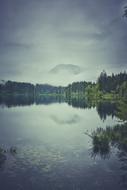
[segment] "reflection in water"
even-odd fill
[[[116,117],[116,113],[118,110],[117,111],[117,106],[116,102],[112,102],[102,101],[103,102],[98,102],[97,105],[97,111],[101,119],[104,120],[108,117],[106,116],[112,116],[112,119],[115,115]]]
[[[115,147],[116,152],[114,153],[116,153],[121,164],[121,166],[120,168],[122,172],[121,176],[122,182],[121,182],[126,188],[127,186],[127,123],[124,123],[120,125],[116,125],[113,127],[106,127],[106,129],[101,128],[97,128],[91,135],[89,135],[92,139],[92,145],[93,143],[92,151],[92,155],[94,158],[98,155],[103,159],[110,158],[111,154],[114,150]]]
[[[113,127],[106,127],[106,129],[101,128],[97,128],[92,134],[91,137],[93,141],[93,153],[96,149],[95,154],[99,154],[103,157],[104,154],[109,154],[111,147],[115,146],[118,150],[127,152],[127,123],[125,123],[120,125],[116,125]]]
[[[0,117],[1,121],[0,132],[0,145],[5,145],[6,148],[10,145],[16,145],[18,148],[18,154],[16,148],[12,147],[7,151],[2,150],[0,153],[0,167],[5,170],[0,173],[0,179],[3,178],[0,182],[0,186],[3,186],[2,190],[15,189],[13,190],[22,189],[40,190],[42,189],[47,190],[51,189],[56,190],[76,190],[78,189],[83,190],[85,189],[90,190],[95,189],[112,190],[113,188],[117,190],[123,190],[118,186],[117,181],[112,181],[121,174],[121,183],[125,185],[127,177],[127,142],[126,138],[127,134],[127,124],[116,125],[118,117],[122,121],[126,120],[126,104],[119,102],[110,102],[102,101],[98,102],[87,100],[81,98],[65,99],[64,97],[56,96],[22,96],[12,96],[0,97],[0,104],[8,107],[29,105],[36,104],[33,106],[23,107],[11,109],[4,109],[0,108]],[[121,170],[115,171],[116,167],[114,163],[116,157],[112,159],[112,151],[114,151],[121,164]],[[91,137],[84,136],[84,130],[95,131],[89,135]],[[92,144],[92,149],[92,160],[89,154],[89,149]],[[99,154],[103,161],[96,159]],[[115,125],[115,127],[109,127],[105,128],[105,124],[111,126]],[[110,169],[110,165],[115,168]],[[98,126],[102,126],[102,128],[97,128]],[[58,103],[65,102],[62,104]]]
[[[0,104],[3,105],[7,106],[8,107],[21,106],[30,105],[34,104],[34,97],[33,96],[21,95],[9,95],[5,96],[0,96]]]
[[[115,117],[114,116],[119,118],[122,120],[127,120],[127,103],[119,101],[120,102],[104,101],[99,101],[87,100],[84,98],[73,98],[67,99],[63,96],[49,95],[31,96],[25,95],[9,95],[7,96],[0,96],[0,104],[4,106],[4,105],[8,107],[21,106],[36,104],[37,105],[42,104],[47,105],[53,103],[61,103],[66,102],[73,107],[78,108],[86,109],[87,108],[89,109],[97,107],[96,108],[101,120],[107,120],[105,119],[109,116]]]
[[[53,95],[55,96],[51,95],[53,96],[48,95],[46,96],[47,95],[34,96],[30,95],[32,96],[28,95],[9,95],[7,96],[0,96],[0,104],[3,105],[8,106],[6,107],[22,106],[30,105],[34,104],[34,103],[38,105],[39,104],[45,104],[45,105],[58,102],[60,103],[64,101],[64,100],[63,96],[57,96]]]
[[[78,123],[80,119],[80,117],[76,114],[72,116],[65,119],[66,118],[62,119],[61,119],[55,115],[52,115],[51,117],[53,121],[61,125],[62,123],[62,125],[65,124],[71,124],[69,125],[73,124]]]
[[[89,101],[84,98],[85,97],[81,98],[82,97],[78,98],[79,97],[75,98],[66,99],[66,102],[70,105],[72,105],[72,107],[81,108],[86,109],[84,108],[89,108],[89,109],[96,106],[95,102],[93,101]]]

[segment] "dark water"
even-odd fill
[[[101,157],[101,155],[94,155],[93,148],[93,143],[92,139],[89,135],[99,127],[106,129],[106,125],[112,127],[120,123],[120,118],[118,118],[116,113],[117,109],[115,103],[110,103],[104,102],[97,105],[82,100],[70,100],[66,101],[57,97],[40,97],[35,100],[27,97],[26,98],[22,97],[7,97],[3,99],[0,99],[1,106],[0,107],[0,147],[7,151],[1,151],[0,156],[0,190],[81,190],[120,190],[127,189],[127,161],[126,152],[120,152],[120,149],[116,146],[112,146],[111,154],[106,157]],[[121,161],[118,153],[124,154]]]

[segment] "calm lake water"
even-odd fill
[[[106,126],[113,126],[119,123],[119,119],[114,115],[112,107],[108,104],[99,108],[86,105],[80,106],[82,104],[74,102],[67,102],[55,100],[45,99],[39,103],[39,100],[35,102],[29,101],[22,101],[22,97],[20,100],[5,101],[1,102],[0,111],[0,147],[4,148],[7,152],[0,154],[0,189],[3,190],[76,190],[120,190],[127,189],[127,163],[124,168],[117,155],[119,153],[115,147],[112,151],[110,157],[103,159],[98,155],[94,156],[92,153],[92,140],[90,136],[85,134],[86,132],[90,134],[99,127],[106,128]],[[11,152],[7,150],[14,146],[17,152]]]

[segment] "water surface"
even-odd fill
[[[68,103],[55,98],[55,100],[50,97],[49,100],[45,99],[36,102],[32,101],[13,100],[1,102],[0,113],[0,146],[6,150],[6,153],[0,154],[0,188],[3,190],[50,190],[107,190],[122,190],[127,188],[126,183],[126,177],[127,169],[126,167],[122,168],[121,163],[117,156],[118,150],[114,148],[109,158],[103,159],[99,156],[92,155],[92,149],[93,145],[90,136],[85,134],[86,133],[90,134],[99,127],[104,129],[108,126],[113,126],[119,123],[120,119],[114,114],[114,105],[104,104],[99,107],[89,105],[70,101]],[[15,147],[16,152],[9,152],[10,147]]]

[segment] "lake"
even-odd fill
[[[10,97],[0,101],[1,104],[0,109],[0,147],[7,151],[1,151],[0,156],[0,189],[3,190],[80,190],[120,190],[127,189],[127,158],[121,161],[120,157],[118,155],[120,150],[117,146],[113,146],[108,156],[102,156],[93,152],[93,140],[90,135],[100,127],[105,130],[107,125],[111,127],[124,122],[116,115],[115,103],[102,103],[97,106],[86,102],[80,104],[80,100],[66,101],[62,99],[49,97],[50,98],[39,98],[35,101],[26,97],[25,101],[21,96],[19,99]]]

